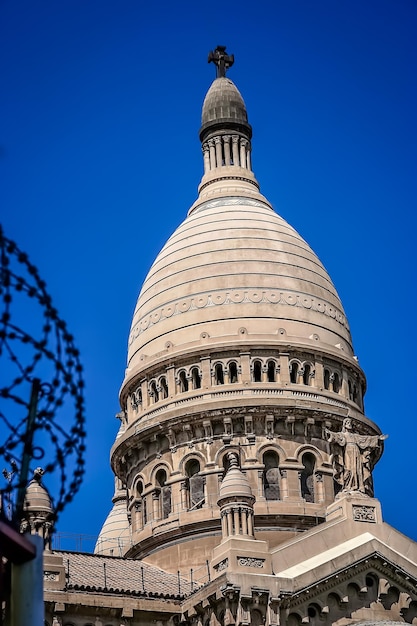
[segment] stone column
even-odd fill
[[[176,388],[175,375],[175,369],[173,365],[167,367],[167,381],[169,398],[173,398],[175,395]]]
[[[210,169],[210,160],[209,147],[207,143],[204,143],[202,147],[203,154],[204,168],[204,173],[207,173]]]
[[[210,357],[208,356],[204,356],[206,357],[201,357],[201,366],[202,378],[201,385],[202,389],[209,389],[211,386],[211,380],[210,361]]]
[[[245,507],[242,511],[241,515],[242,527],[242,534],[246,536],[247,534],[248,536],[248,518],[250,514],[250,513]]]
[[[221,168],[223,159],[222,158],[222,141],[221,137],[215,137],[215,141],[216,159],[216,166]]]
[[[322,503],[324,500],[323,477],[321,473],[317,471],[314,475],[315,499],[314,501],[318,503]]]
[[[180,495],[181,509],[182,511],[186,511],[189,507],[189,490],[187,486],[187,483],[184,479],[180,484]]]
[[[221,519],[222,537],[223,539],[227,538],[228,534],[228,528],[227,521],[227,517],[225,512],[222,512],[221,515]]]
[[[232,536],[233,534],[233,529],[232,510],[230,509],[228,509],[227,514],[227,536]]]
[[[239,140],[239,136],[237,135],[233,135],[232,138],[232,147],[233,161],[233,165],[238,166],[239,164],[239,146],[238,148]]]
[[[283,500],[288,499],[289,495],[288,486],[287,469],[283,469],[281,470],[280,471],[280,485],[281,499]]]
[[[248,534],[250,537],[254,537],[254,520],[252,512],[248,517]]]
[[[279,357],[280,359],[280,377],[281,383],[286,385],[290,383],[289,366],[289,354],[287,353],[280,353]]]
[[[240,163],[241,167],[245,168],[246,166],[246,152],[247,140],[241,138],[240,143]]]
[[[249,352],[245,353],[241,352],[243,353],[240,353],[241,362],[242,378],[241,383],[246,384],[250,383],[251,378],[250,371],[250,354]]]
[[[148,387],[147,380],[146,378],[141,381],[142,401],[142,405],[144,410],[148,408],[149,404]]]
[[[251,171],[251,147],[248,141],[248,147],[246,155],[247,159],[246,163],[247,167],[248,170]]]
[[[215,169],[216,165],[216,159],[215,146],[214,139],[210,139],[208,142],[209,149],[210,165],[210,170],[211,170]]]
[[[236,535],[240,535],[241,533],[240,527],[239,512],[239,508],[234,506],[233,510],[233,514],[234,534]]]
[[[152,505],[153,517],[153,521],[155,521],[159,520],[161,516],[160,513],[160,492],[156,490],[155,489],[152,493]]]
[[[317,359],[315,363],[315,387],[319,389],[324,389],[324,370],[323,363],[321,360]]]
[[[134,504],[133,527],[133,532],[137,532],[141,530],[142,529],[144,525],[143,521],[142,508],[142,499],[136,499]]]
[[[223,136],[224,147],[225,165],[230,167],[231,163],[230,139],[231,138],[229,135],[224,135],[226,136]]]
[[[346,370],[343,369],[342,374],[342,386],[341,390],[343,398],[349,399],[349,395],[348,376]]]
[[[279,610],[280,602],[279,598],[271,598],[269,602],[269,606],[267,612],[267,617],[266,626],[279,626],[280,621],[279,617]]]

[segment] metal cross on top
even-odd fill
[[[208,56],[208,62],[214,62],[216,66],[216,76],[217,78],[226,76],[226,70],[232,66],[234,62],[234,55],[228,55],[226,52],[226,46],[218,46],[215,50],[210,52]]]

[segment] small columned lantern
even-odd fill
[[[23,508],[23,513],[21,523],[21,532],[27,532],[31,534],[36,534],[43,537],[46,549],[50,551],[51,543],[52,533],[55,516],[50,496],[47,490],[43,485],[41,481],[44,471],[42,468],[36,468],[32,479],[27,486]]]
[[[222,528],[222,543],[232,536],[254,538],[254,516],[253,505],[256,499],[253,495],[247,477],[240,471],[238,458],[236,453],[231,452],[228,454],[229,468],[220,486],[219,498],[217,503],[220,509]]]
[[[232,571],[261,572],[265,574],[272,573],[270,559],[267,542],[254,539],[254,507],[255,499],[247,478],[240,468],[238,457],[235,452],[229,452],[228,457],[229,467],[221,484],[219,496],[217,503],[220,508],[222,535],[221,543],[213,550],[212,568],[215,574],[219,574],[226,569]]]

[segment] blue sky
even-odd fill
[[[414,241],[416,198],[416,45],[417,5],[414,0],[316,0],[261,0],[257,3],[143,2],[136,0],[42,0],[0,0],[1,132],[0,140],[1,218],[7,236],[17,241],[38,267],[60,313],[75,336],[85,370],[88,438],[87,471],[81,491],[60,518],[58,530],[96,535],[111,506],[113,483],[108,454],[117,431],[118,393],[125,367],[127,338],[134,306],[143,280],[156,254],[193,203],[203,170],[198,134],[202,100],[214,76],[214,67],[207,64],[207,53],[221,43],[236,57],[229,75],[244,96],[253,130],[253,165],[262,190],[280,214],[304,236],[324,263],[340,293],[351,327],[355,349],[367,377],[366,414],[389,435],[383,456],[374,473],[376,494],[382,502],[385,520],[416,539],[415,446],[417,431],[413,392],[415,380],[416,258]]]

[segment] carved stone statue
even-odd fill
[[[361,435],[354,432],[351,418],[346,418],[343,422],[342,430],[336,433],[325,428],[325,435],[330,444],[333,457],[334,479],[342,486],[342,492],[350,492],[359,493],[373,497],[372,469],[379,457],[382,446],[381,442],[386,439],[389,435]]]

